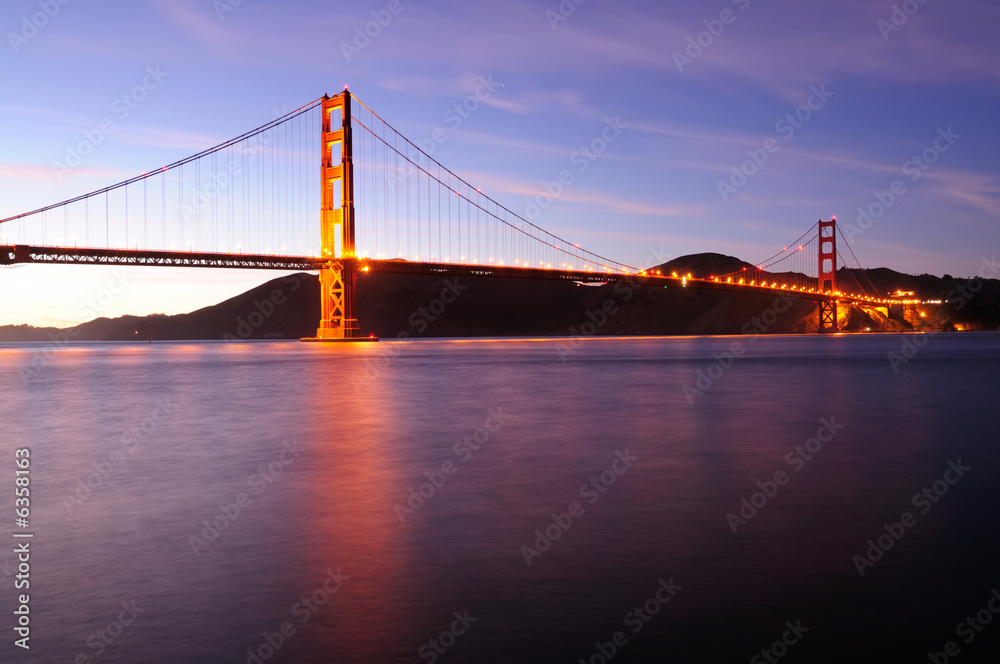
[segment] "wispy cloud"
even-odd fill
[[[50,181],[54,178],[52,166],[44,165],[21,163],[8,163],[0,163],[0,176],[6,188],[16,188],[21,183],[29,181],[40,182],[45,182]]]
[[[122,128],[109,136],[109,140],[131,146],[156,149],[182,150],[194,153],[224,142],[227,138],[161,127],[143,126],[130,127]]]
[[[705,206],[698,204],[670,204],[652,201],[641,201],[583,187],[567,186],[552,204],[557,207],[575,206],[585,208],[590,212],[597,211],[630,216],[642,216],[647,215],[690,218],[698,216],[705,211]],[[537,184],[513,177],[480,172],[468,174],[478,183],[482,183],[483,192],[495,198],[505,195],[516,197],[516,202],[509,206],[515,213],[522,214],[524,210],[518,209],[524,198],[533,198],[543,192]]]
[[[210,3],[198,2],[191,0],[157,0],[155,6],[162,16],[196,42],[219,52],[232,51],[234,46],[234,31],[226,28],[224,22],[220,20]]]
[[[941,169],[926,172],[924,176],[934,189],[928,194],[944,205],[957,205],[966,206],[992,217],[994,223],[1000,216],[1000,179],[994,175],[964,171],[949,171]]]

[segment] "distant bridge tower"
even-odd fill
[[[370,337],[361,337],[354,311],[354,301],[356,281],[355,250],[355,214],[353,196],[353,166],[351,112],[351,95],[347,90],[333,97],[325,96],[322,105],[322,153],[321,176],[322,185],[321,224],[321,257],[328,260],[320,272],[321,319],[315,341],[374,340]]]
[[[817,291],[823,293],[836,293],[836,283],[837,257],[836,244],[836,220],[834,216],[831,221],[818,221],[819,238],[818,257],[818,284]],[[837,311],[837,300],[819,300],[819,332],[838,332]]]

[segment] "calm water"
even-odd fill
[[[286,343],[79,344],[51,353],[42,345],[0,346],[0,420],[7,533],[31,532],[30,651],[13,647],[16,555],[4,548],[2,662],[602,662],[745,662],[784,637],[769,656],[783,662],[924,661],[954,640],[959,662],[996,661],[1000,623],[955,629],[968,616],[999,623],[987,605],[1000,585],[998,404],[1000,334],[936,335],[895,373],[885,354],[902,349],[899,336],[761,338],[731,364],[722,353],[740,338],[593,339],[568,349],[566,340],[430,341],[339,346]],[[14,449],[30,448],[30,529],[13,524]]]

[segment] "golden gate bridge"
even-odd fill
[[[820,331],[837,331],[837,304],[899,304],[879,297],[871,283],[857,279],[865,274],[848,244],[838,236],[835,219],[816,223],[793,243],[753,266],[728,274],[696,277],[633,267],[592,252],[547,231],[509,209],[442,165],[347,91],[323,97],[248,132],[186,158],[89,193],[0,220],[0,263],[100,264],[319,271],[321,283],[321,319],[315,340],[366,340],[354,315],[354,292],[362,273],[431,274],[573,280],[589,284],[626,280],[713,290],[784,294],[817,302]],[[838,283],[838,264],[852,267],[844,273],[852,283]]]

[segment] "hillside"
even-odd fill
[[[357,312],[363,332],[394,339],[402,333],[415,337],[512,336],[535,335],[653,335],[738,334],[753,327],[753,321],[771,308],[778,314],[766,333],[813,333],[817,323],[814,303],[791,299],[787,307],[772,296],[632,285],[581,286],[571,282],[463,277],[445,280],[433,276],[364,274],[358,279]],[[23,326],[0,326],[0,341],[47,341],[61,334],[75,340],[142,340],[299,338],[315,334],[319,316],[318,277],[305,273],[275,279],[221,303],[184,314],[101,318],[64,330]],[[978,293],[958,306],[946,307],[947,325],[971,329],[998,329],[1000,325],[1000,280],[986,280]],[[908,275],[881,268],[867,271],[867,277],[882,293],[907,289],[926,299],[949,299],[968,280]],[[909,331],[922,324],[915,311],[862,309],[848,306],[841,311],[841,327],[849,331]],[[702,276],[736,271],[749,264],[733,257],[707,253],[677,258],[656,268]],[[837,279],[865,278],[842,270]]]

